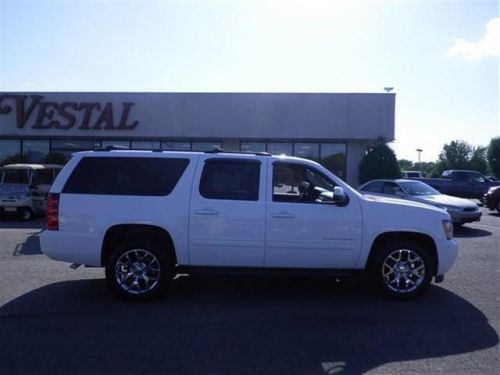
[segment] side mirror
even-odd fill
[[[333,200],[337,206],[344,206],[348,204],[349,200],[348,196],[345,193],[344,189],[341,187],[336,186],[334,187],[333,196]]]
[[[404,198],[406,197],[405,193],[401,191],[396,191],[395,194],[397,197]]]

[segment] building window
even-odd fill
[[[41,163],[45,162],[49,154],[49,150],[50,148],[48,140],[23,140],[23,161],[30,163]]]
[[[87,151],[96,149],[100,147],[100,142],[93,140],[52,140],[51,145],[51,151],[46,160],[47,163],[61,164],[65,164],[71,157],[72,153],[80,151]]]
[[[294,156],[310,159],[316,161],[320,160],[319,159],[319,144],[317,143],[294,143]]]
[[[267,146],[268,152],[275,155],[280,155],[282,154],[291,156],[292,154],[293,156],[292,148],[293,150],[292,143],[286,143],[282,142],[284,143],[268,143]]]
[[[100,142],[93,140],[52,140],[52,151],[56,150],[73,151],[84,151],[93,150],[100,147]]]
[[[109,146],[117,146],[121,147],[130,148],[130,141],[122,140],[103,140],[102,143],[102,148],[105,148]]]
[[[21,156],[21,144],[20,140],[0,140],[0,165],[18,163],[22,161]]]
[[[262,142],[241,142],[240,145],[240,150],[244,152],[266,152],[266,143]]]
[[[132,149],[149,150],[159,150],[160,148],[160,142],[158,141],[132,141],[131,146]]]
[[[325,167],[335,174],[339,177],[345,180],[346,176],[345,174],[346,164],[346,145],[339,143],[321,143],[320,146],[320,158],[319,162]]]
[[[183,151],[187,151],[191,150],[191,143],[189,142],[177,142],[163,141],[162,140],[161,145],[162,150]]]
[[[197,151],[211,151],[217,148],[221,149],[222,147],[222,143],[220,142],[193,142],[192,145],[192,150]]]

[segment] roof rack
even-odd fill
[[[216,147],[211,150],[203,152],[205,153],[212,154],[224,153],[231,154],[242,154],[249,155],[266,156],[270,156],[273,154],[266,152],[262,152],[242,151],[228,151],[221,149],[223,148]]]

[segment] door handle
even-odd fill
[[[281,211],[277,213],[272,213],[271,216],[273,218],[293,218],[296,216],[293,214],[288,212],[282,211]]]
[[[204,208],[202,209],[197,209],[193,212],[197,215],[217,215],[219,214],[219,210],[216,210],[212,208]]]

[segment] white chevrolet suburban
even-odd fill
[[[52,259],[81,265],[105,267],[107,282],[116,293],[133,300],[143,300],[157,296],[177,273],[233,272],[325,273],[336,277],[359,274],[369,277],[385,294],[400,299],[410,299],[423,293],[433,279],[439,283],[457,258],[457,244],[453,238],[453,226],[448,212],[428,205],[389,198],[364,196],[316,162],[294,157],[224,152],[218,150],[211,152],[93,151],[76,153],[60,173],[51,188],[47,208],[47,229],[40,234],[41,249]]]

